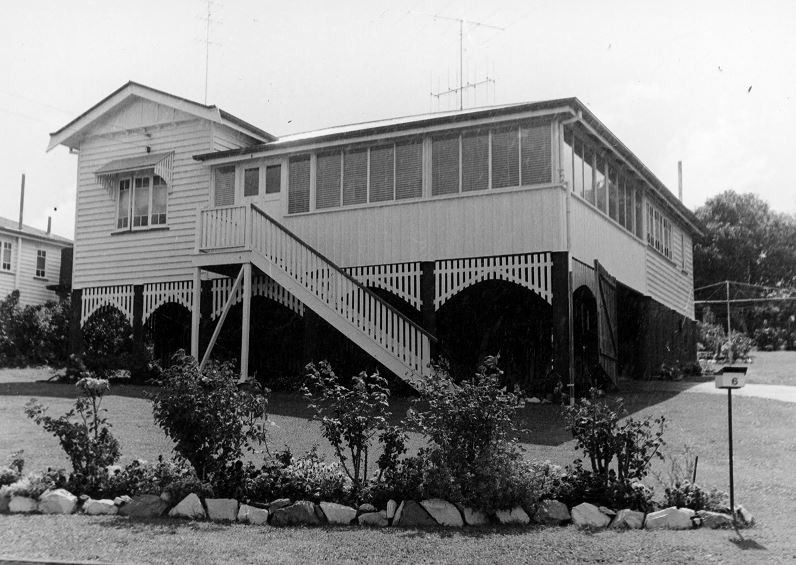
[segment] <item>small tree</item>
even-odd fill
[[[254,451],[253,443],[264,444],[266,437],[265,425],[268,390],[253,382],[240,387],[231,365],[227,363],[216,365],[211,364],[200,370],[197,361],[180,350],[172,358],[173,365],[164,372],[160,381],[161,390],[152,396],[154,420],[175,443],[174,449],[178,455],[192,464],[200,478],[216,486],[224,484],[224,476],[243,455],[244,451]]]
[[[378,372],[368,375],[364,372],[352,378],[351,387],[346,387],[341,383],[329,364],[325,361],[307,366],[307,378],[302,391],[315,413],[315,418],[320,421],[324,437],[330,442],[344,470],[352,482],[355,496],[359,494],[368,480],[370,456],[373,441],[376,436],[383,447],[383,451],[377,462],[379,470],[378,481],[385,471],[395,466],[398,457],[406,451],[405,445],[406,435],[399,429],[389,425],[389,391],[386,380],[379,376]]]
[[[108,380],[87,377],[79,380],[76,385],[79,392],[75,407],[59,418],[53,418],[46,415],[47,408],[34,398],[26,404],[25,412],[35,423],[56,436],[71,462],[77,483],[92,486],[98,481],[105,467],[116,462],[120,455],[119,443],[112,435],[109,429],[111,425],[104,416],[106,409],[101,408],[102,398],[109,389]],[[75,422],[70,420],[76,415],[80,418]]]

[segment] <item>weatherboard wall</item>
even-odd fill
[[[0,241],[7,241],[12,243],[11,271],[0,271],[0,299],[4,298],[14,290],[20,290],[20,304],[24,305],[33,304],[40,304],[50,300],[57,300],[56,292],[46,289],[47,285],[58,285],[59,279],[62,245],[58,245],[37,239],[22,238],[21,260],[18,278],[17,273],[18,258],[20,251],[18,237],[12,234],[0,233]],[[37,253],[39,249],[46,250],[45,271],[45,277],[36,277]]]

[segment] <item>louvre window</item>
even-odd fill
[[[462,192],[488,189],[489,185],[489,136],[488,132],[473,132],[462,135]]]
[[[551,151],[550,124],[530,127],[522,127],[520,131],[521,141],[521,185],[546,184],[551,182]]]
[[[341,155],[338,151],[333,153],[323,154],[317,155],[316,176],[316,208],[321,209],[333,207],[338,207],[340,203],[341,179]]]
[[[395,171],[395,195],[396,199],[416,198],[422,196],[422,143],[417,141],[395,144],[395,156],[396,160]]]
[[[278,194],[281,190],[281,165],[271,165],[266,167],[266,181],[265,194]]]
[[[432,196],[459,193],[459,135],[454,136],[447,136],[432,139]]]
[[[367,202],[367,186],[368,154],[366,149],[359,149],[361,150],[348,151],[344,153],[343,194],[343,205],[350,205],[363,204]]]
[[[310,155],[305,155],[291,158],[289,162],[288,205],[288,213],[294,213],[309,212],[310,180]]]
[[[492,187],[496,188],[511,187],[518,186],[520,181],[519,176],[519,149],[518,130],[514,128],[506,130],[498,130],[493,132],[492,137]]]
[[[235,170],[234,166],[219,167],[215,171],[215,177],[214,181],[215,189],[215,206],[226,206],[234,204],[234,184]]]
[[[380,202],[389,201],[394,199],[394,145],[390,145],[370,149],[370,202]]]
[[[259,168],[249,168],[244,170],[244,197],[256,196],[259,194],[260,172]]]

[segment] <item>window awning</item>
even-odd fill
[[[112,160],[101,167],[95,172],[95,176],[107,190],[111,190],[115,185],[118,178],[125,173],[150,169],[157,175],[164,179],[170,190],[172,185],[173,152],[167,152],[165,153],[148,153],[144,155],[120,159]]]

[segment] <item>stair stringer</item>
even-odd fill
[[[349,339],[380,363],[414,388],[419,388],[422,376],[382,347],[359,328],[307,289],[283,269],[255,250],[250,253],[251,261],[260,271],[271,278],[325,321],[340,331]],[[426,372],[428,368],[423,366],[422,372]]]

